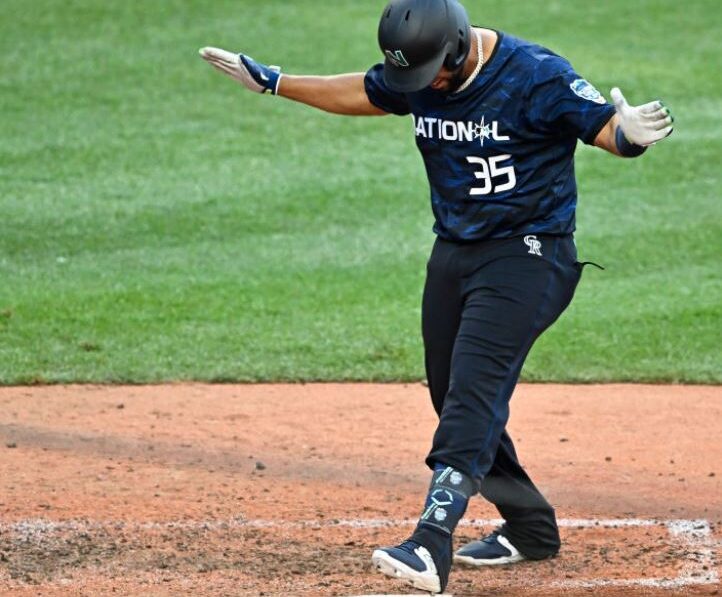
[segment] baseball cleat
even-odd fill
[[[460,548],[454,555],[454,561],[463,564],[476,566],[499,565],[504,565],[516,563],[527,559],[509,542],[507,538],[497,532],[495,532],[479,540],[474,541]]]
[[[418,589],[434,593],[441,593],[441,581],[436,566],[430,553],[426,548],[413,541],[406,541],[398,546],[378,549],[372,553],[372,562],[377,570],[388,576],[402,580]]]

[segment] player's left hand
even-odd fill
[[[619,120],[619,125],[628,141],[634,144],[645,147],[653,144],[672,134],[674,119],[669,109],[659,100],[639,106],[630,106],[619,88],[614,87],[610,94],[616,108]]]

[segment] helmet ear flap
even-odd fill
[[[450,53],[448,53],[446,58],[443,64],[446,69],[450,71],[455,71],[460,67],[456,63],[456,57]]]
[[[453,49],[453,51],[448,54],[444,62],[444,66],[450,71],[454,71],[460,68],[464,63],[468,55],[471,45],[468,32],[462,28],[458,28],[458,38],[457,47]]]

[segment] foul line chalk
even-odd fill
[[[71,519],[59,521],[44,519],[29,519],[6,523],[0,522],[0,530],[23,534],[46,533],[106,528],[147,530],[164,529],[221,530],[240,527],[297,529],[302,528],[330,528],[339,527],[368,529],[413,526],[417,524],[417,519],[390,519],[386,518],[370,519],[320,519],[291,521],[262,519],[248,519],[242,516],[229,519],[206,521],[183,520],[160,522],[138,522],[118,520],[107,520]],[[701,519],[697,520],[677,519],[666,520],[660,519],[557,519],[558,526],[565,528],[613,528],[666,526],[673,537],[711,537],[711,530],[708,521]],[[476,528],[501,525],[504,521],[500,519],[466,519],[459,522],[459,527],[469,527]]]

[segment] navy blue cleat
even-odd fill
[[[398,546],[378,549],[373,552],[372,561],[377,570],[388,576],[402,580],[420,590],[439,594],[443,589],[441,577],[433,558],[428,549],[409,539]],[[448,570],[442,572],[443,579],[448,579]]]
[[[460,548],[454,555],[454,562],[463,564],[476,566],[499,565],[507,565],[522,561],[526,559],[509,541],[507,538],[496,531],[478,541],[474,541]]]

